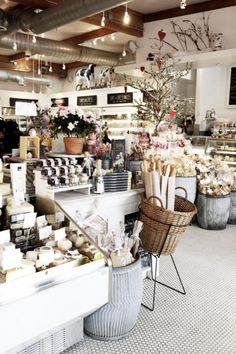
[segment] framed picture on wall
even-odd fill
[[[56,107],[63,106],[67,107],[69,105],[68,100],[69,102],[68,97],[63,97],[65,98],[52,98],[51,101],[51,107]]]
[[[226,93],[227,91],[226,104],[227,108],[236,108],[236,67],[230,67],[229,70],[228,77],[227,88]]]
[[[32,103],[33,101],[36,105],[38,102],[38,100],[36,99],[28,99],[18,98],[14,98],[10,97],[9,102],[11,107],[15,107],[15,103],[18,102]]]

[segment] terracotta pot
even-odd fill
[[[73,155],[77,155],[82,154],[83,150],[83,146],[85,141],[84,138],[68,137],[64,137],[63,141],[64,141],[65,148],[66,154]]]

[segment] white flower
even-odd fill
[[[71,131],[75,128],[74,124],[70,122],[68,125],[68,129]]]

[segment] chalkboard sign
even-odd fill
[[[52,98],[51,100],[52,104],[51,102],[51,107],[67,106],[66,107],[68,106],[68,97],[64,97],[66,98]]]
[[[15,107],[15,103],[18,102],[33,103],[31,102],[35,103],[38,103],[38,100],[36,99],[31,99],[15,98],[10,98],[10,105],[11,107]]]
[[[107,97],[107,103],[110,104],[122,104],[133,103],[133,93],[131,92],[127,93],[120,93],[108,94]]]
[[[112,165],[116,159],[117,155],[119,155],[121,152],[124,157],[125,153],[125,139],[113,139],[112,142]]]
[[[229,98],[229,102],[228,100],[229,105],[236,105],[236,67],[233,67],[231,68],[230,81]]]
[[[77,105],[80,106],[90,106],[97,105],[97,97],[96,95],[92,95],[90,96],[83,96],[77,97]]]

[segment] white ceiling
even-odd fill
[[[164,10],[166,10],[179,7],[180,3],[180,0],[135,0],[127,4],[129,8],[142,13],[147,14]],[[187,5],[208,1],[209,0],[187,0]]]

